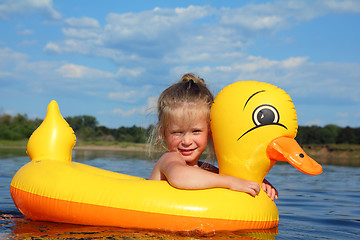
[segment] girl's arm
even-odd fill
[[[231,176],[221,175],[204,170],[196,166],[188,166],[182,158],[181,154],[173,152],[167,152],[158,161],[155,166],[152,174],[149,180],[159,180],[157,175],[160,174],[160,180],[166,180],[173,186],[182,189],[204,189],[220,187],[222,188],[226,188],[237,191],[245,192],[253,196],[256,196],[260,190],[259,184],[253,181],[243,179]]]
[[[268,181],[265,178],[261,186],[262,188],[267,194],[271,200],[278,199],[278,192],[274,186]],[[219,174],[219,169],[211,164],[206,162],[203,162],[199,161],[198,164],[198,166],[205,170],[215,173]]]

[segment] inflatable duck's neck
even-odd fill
[[[276,161],[272,161],[268,158],[267,153],[267,144],[253,141],[246,141],[241,144],[237,146],[232,146],[237,148],[237,151],[233,151],[221,152],[227,150],[223,148],[218,148],[217,150],[219,169],[219,173],[225,175],[229,175],[258,182],[260,184],[262,183],[265,177],[270,170],[275,165]]]
[[[30,138],[28,142],[27,149],[27,153],[32,161],[52,160],[63,161],[71,161],[71,155],[72,149],[76,142],[76,137],[73,130],[61,115],[57,102],[53,100],[48,106],[47,113],[46,117],[42,123],[33,133]]]

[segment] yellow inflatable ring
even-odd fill
[[[53,100],[48,107],[46,118],[28,141],[27,152],[31,160],[18,171],[13,178],[10,189],[14,203],[23,215],[32,220],[48,221],[89,225],[112,226],[172,231],[198,231],[204,233],[219,231],[233,231],[245,229],[268,229],[277,226],[279,218],[276,204],[262,191],[256,197],[226,189],[188,190],[180,190],[172,187],[165,181],[153,181],[100,169],[72,161],[71,154],[76,138],[73,131],[61,115],[57,103]],[[277,160],[292,159],[292,163],[300,170],[313,174],[321,173],[321,166],[312,160],[295,144],[296,153],[287,150],[287,143],[283,143],[284,139],[289,140],[293,146],[297,127],[295,111],[291,100],[285,92],[269,84],[248,81],[236,83],[228,86],[217,96],[211,115],[211,120],[216,152],[219,160],[220,174],[227,174],[252,179],[261,183],[266,174]],[[270,123],[267,108],[258,109],[259,106],[266,106],[278,112],[277,120]],[[261,114],[265,115],[266,121],[262,121]]]

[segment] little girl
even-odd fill
[[[211,140],[210,123],[210,109],[214,99],[213,95],[206,86],[204,80],[193,74],[185,74],[178,83],[172,85],[163,91],[158,100],[158,122],[153,142],[165,148],[167,152],[163,154],[155,165],[149,180],[166,180],[173,186],[180,189],[203,189],[220,187],[245,192],[255,197],[260,192],[260,187],[258,183],[253,181],[225,175],[218,175],[218,169],[210,164],[199,162],[200,157]],[[277,191],[271,184],[264,180],[262,186],[272,200],[278,196]],[[211,153],[214,152],[210,143],[207,150]]]

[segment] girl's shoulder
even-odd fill
[[[165,152],[158,160],[155,164],[151,175],[149,179],[150,180],[166,180],[166,178],[164,174],[162,173],[162,169],[166,168],[165,169],[174,164],[178,164],[176,163],[179,162],[180,157],[178,153],[174,152]]]
[[[176,159],[181,158],[181,154],[177,152],[166,152],[159,158],[162,159],[170,159],[168,158],[172,159]]]
[[[158,163],[161,164],[175,162],[183,162],[185,163],[181,154],[177,152],[166,152],[159,158]]]

